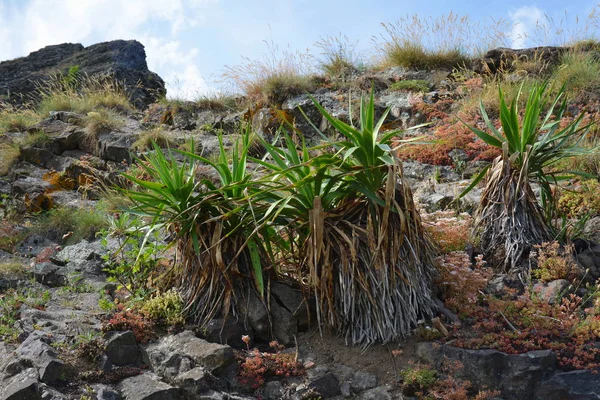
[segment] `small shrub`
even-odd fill
[[[430,89],[430,85],[428,81],[422,80],[402,80],[392,84],[389,88],[390,91],[407,91],[424,92],[428,92]]]
[[[94,331],[89,332],[78,336],[75,345],[75,353],[78,358],[84,358],[91,362],[95,362],[99,361],[104,354],[105,350],[105,345],[103,340],[99,337],[99,333]]]
[[[13,290],[10,290],[2,296],[0,296],[0,337],[2,340],[15,342],[19,332],[18,328],[15,327],[16,323],[20,318],[20,308],[25,300],[24,296]]]
[[[0,176],[3,176],[9,173],[13,165],[17,163],[19,159],[20,155],[20,149],[16,146],[12,144],[0,143]]]
[[[262,352],[256,349],[239,352],[236,356],[240,365],[239,380],[241,384],[251,387],[253,389],[259,389],[265,382],[268,378],[277,377],[281,377],[300,376],[304,374],[304,370],[301,364],[297,362],[294,354],[283,353],[283,347],[279,345],[276,341],[272,341],[269,346],[275,351],[274,353]],[[244,340],[247,336],[242,338],[248,345],[249,341]]]
[[[413,367],[408,368],[400,372],[400,376],[402,377],[403,381],[402,387],[403,393],[409,396],[413,396],[420,393],[422,394],[434,385],[438,379],[436,371],[423,365],[418,364]]]
[[[460,252],[456,251],[436,258],[439,273],[436,283],[442,292],[442,297],[447,308],[463,317],[469,315],[472,311],[474,306],[478,304],[482,298],[482,292],[489,280],[493,275],[493,269],[486,267],[481,257],[476,258],[474,267],[471,263],[469,256],[466,252]]]
[[[573,256],[573,250],[572,246],[567,246],[563,247],[557,241],[534,246],[534,250],[530,257],[537,260],[537,268],[532,269],[532,275],[541,281],[548,282],[560,279],[565,279],[571,281],[579,277],[580,273],[577,262]]]
[[[8,216],[4,216],[0,221],[0,250],[7,251],[5,252],[13,253],[15,249],[16,244],[23,240],[26,234],[25,234],[24,230],[18,228],[12,219]]]
[[[598,194],[600,191],[600,183],[595,179],[581,181],[578,188],[574,190],[564,190],[560,195],[558,202],[558,207],[560,212],[570,218],[582,218],[588,214],[595,215],[600,214],[600,198]]]
[[[98,306],[102,311],[106,312],[110,312],[114,310],[116,306],[114,301],[109,298],[106,296],[102,297],[98,300]]]
[[[141,220],[128,213],[121,213],[114,216],[109,216],[107,220],[108,228],[101,231],[101,243],[108,251],[108,237],[115,237],[120,242],[116,250],[110,249],[104,257],[107,266],[104,270],[108,273],[110,281],[119,283],[119,288],[124,288],[133,295],[144,298],[148,291],[153,290],[150,278],[158,272],[158,268],[161,264],[161,257],[166,247],[160,240],[158,231],[154,231],[152,235],[146,238],[146,232],[140,228]]]
[[[183,310],[183,300],[180,295],[174,288],[168,291],[163,293],[158,292],[148,300],[146,300],[140,310],[141,313],[156,323],[170,326],[177,325],[181,325],[184,323]]]
[[[438,212],[436,213],[423,215],[424,227],[441,253],[449,253],[455,251],[461,251],[466,249],[469,239],[470,232],[469,231],[472,223],[472,219],[468,214],[464,213],[457,216],[452,212]]]
[[[141,314],[131,309],[126,309],[121,303],[117,307],[115,312],[102,323],[102,332],[119,331],[132,331],[137,342],[145,344],[155,337],[152,322],[147,319]]]

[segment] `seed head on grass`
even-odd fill
[[[310,76],[312,72],[310,56],[306,53],[294,52],[287,49],[280,49],[278,45],[273,42],[267,42],[267,52],[257,59],[244,58],[241,64],[233,66],[226,66],[225,71],[222,75],[225,80],[229,80],[251,100],[264,104],[276,104],[282,102],[291,96],[301,94],[312,89],[312,82]]]

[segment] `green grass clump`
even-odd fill
[[[57,75],[52,77],[49,81],[42,84],[38,89],[41,98],[37,108],[38,113],[43,116],[47,116],[50,111],[71,111],[84,114],[104,108],[119,112],[128,112],[134,110],[131,104],[123,86],[118,82],[113,79],[98,79],[85,76],[74,77],[68,80],[61,75]]]
[[[461,112],[469,115],[476,115],[480,114],[480,105],[483,105],[489,117],[493,119],[499,117],[500,113],[500,99],[498,95],[500,89],[504,94],[505,98],[510,100],[517,99],[520,110],[525,107],[527,98],[524,96],[516,97],[520,91],[527,93],[533,90],[534,86],[541,81],[533,77],[526,77],[519,81],[513,81],[505,79],[502,75],[490,81],[484,84],[482,88],[474,92],[460,100],[460,108]]]
[[[7,261],[5,262],[0,262],[0,278],[5,277],[18,277],[24,275],[24,266],[22,263],[11,261]]]
[[[32,110],[28,109],[18,109],[11,106],[7,106],[5,107],[0,107],[0,134],[8,132],[14,132],[16,131],[21,132],[25,131],[28,127],[40,121],[40,117]]]
[[[565,85],[568,92],[573,94],[581,91],[590,90],[594,88],[600,88],[600,61],[594,60],[592,55],[586,53],[570,51],[565,53],[562,57],[559,65],[555,70],[551,78],[557,88]]]
[[[389,88],[390,91],[403,91],[424,92],[428,92],[430,89],[430,85],[428,81],[422,80],[404,80],[393,83]]]
[[[469,57],[459,49],[445,50],[429,51],[418,44],[408,43],[392,45],[387,51],[386,58],[390,65],[401,66],[410,69],[420,70],[443,69],[453,69],[465,65],[469,62]]]
[[[599,41],[595,39],[582,39],[571,44],[571,48],[576,52],[595,51],[600,51],[600,41]]]
[[[61,241],[63,236],[72,232],[66,240],[66,244],[74,244],[84,239],[92,241],[95,237],[96,233],[107,226],[106,215],[98,210],[86,208],[79,208],[61,207],[40,215],[31,228],[32,233],[36,233],[40,235],[45,236],[52,240],[56,240]]]
[[[379,45],[384,66],[399,66],[411,69],[442,69],[451,70],[469,63],[472,58],[480,56],[483,52],[500,45],[506,46],[507,40],[504,32],[508,31],[506,21],[500,20],[484,23],[471,20],[466,16],[461,16],[451,13],[435,18],[422,18],[417,15],[400,19],[394,23],[382,24],[385,32]]]
[[[229,94],[220,92],[208,95],[200,95],[195,101],[196,104],[200,109],[205,110],[221,111],[230,110],[241,110],[242,108],[240,103],[236,96]]]
[[[21,139],[19,143],[21,147],[43,147],[50,142],[50,138],[44,131],[38,130],[37,131],[29,133]]]
[[[20,156],[20,151],[19,147],[13,144],[0,143],[0,176],[4,176],[9,172],[11,168],[18,160]]]

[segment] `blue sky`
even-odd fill
[[[149,67],[165,79],[171,96],[190,98],[222,87],[218,80],[226,65],[235,65],[243,62],[243,57],[258,58],[268,50],[264,41],[272,41],[283,47],[301,51],[311,48],[322,37],[344,33],[352,44],[358,42],[357,51],[371,55],[373,48],[372,38],[383,34],[382,22],[392,23],[400,18],[417,14],[422,18],[443,16],[451,12],[461,15],[468,15],[471,21],[497,19],[507,20],[507,33],[514,36],[509,44],[518,47],[544,43],[537,43],[523,39],[523,34],[534,32],[536,21],[544,21],[546,15],[558,22],[568,18],[567,29],[579,29],[590,12],[600,6],[598,1],[575,0],[567,2],[554,0],[536,2],[467,0],[457,1],[373,0],[369,1],[337,0],[59,0],[0,0],[0,61],[25,55],[46,45],[68,42],[81,43],[87,46],[98,42],[115,39],[137,39],[146,46]],[[577,15],[580,19],[579,24],[574,23]]]

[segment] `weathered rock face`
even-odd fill
[[[24,57],[0,63],[0,97],[18,104],[35,97],[36,87],[36,82],[46,80],[50,74],[58,72],[66,73],[71,66],[79,66],[79,71],[91,77],[103,77],[112,76],[118,81],[123,83],[132,103],[139,108],[144,108],[166,93],[164,81],[155,73],[148,70],[144,45],[134,40],[127,41],[121,40],[116,40],[85,47],[80,44],[64,44],[47,46]]]

